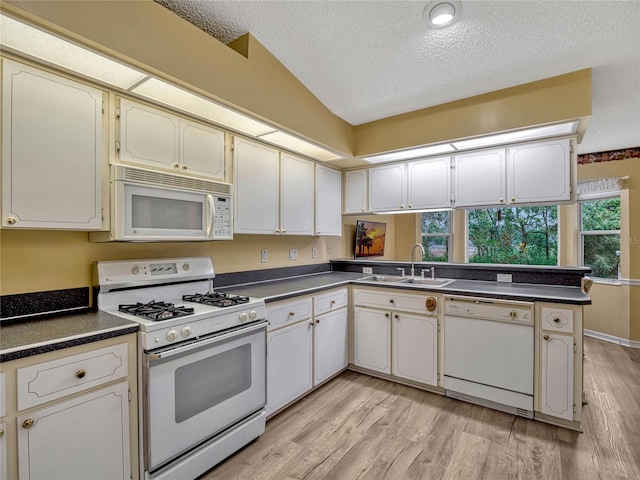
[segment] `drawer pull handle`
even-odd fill
[[[392,303],[394,303],[394,299],[390,299],[390,303],[394,304]]]
[[[552,320],[556,323],[560,323],[560,318],[557,317]]]
[[[295,312],[291,311],[290,313],[289,311],[289,316],[295,316]]]
[[[33,419],[27,419],[23,421],[22,426],[25,429],[29,429],[33,427],[35,423]]]
[[[550,340],[550,336],[548,335],[544,335],[543,337],[545,341],[549,341]]]
[[[85,371],[87,370],[80,369],[82,370],[78,370],[75,375],[78,379],[80,379],[84,378],[87,372]]]

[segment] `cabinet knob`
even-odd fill
[[[499,203],[504,203],[504,198],[499,198]]]
[[[29,429],[33,427],[35,423],[36,422],[32,419],[27,419],[23,421],[22,426],[25,429]]]
[[[511,200],[513,202],[517,201],[516,200],[516,197],[512,197]]]
[[[281,232],[281,233],[285,234],[283,233],[286,233],[286,229],[282,229]]]
[[[289,314],[289,316],[294,316],[295,314],[295,312],[294,311],[290,311]]]
[[[544,335],[543,337],[545,341],[549,341],[550,340],[550,336],[548,335]]]
[[[309,325],[310,327],[314,325],[314,321],[312,320]]]
[[[17,223],[17,219],[14,217],[8,217],[7,220],[7,224],[12,225],[16,224]]]
[[[403,209],[404,207],[404,206],[402,203],[400,206],[400,209]]]
[[[331,305],[333,305],[337,302],[335,300],[331,300],[330,304],[331,302]]]
[[[83,369],[76,371],[75,376],[79,379],[80,379],[84,378],[87,372]]]
[[[385,317],[388,318],[389,318],[390,314],[389,313],[385,313]]]
[[[0,438],[3,438],[5,433],[6,432],[2,429],[0,429]]]
[[[399,319],[399,315],[397,313],[396,315],[395,313],[394,318]]]
[[[411,204],[408,205],[409,208],[413,208],[413,205]]]
[[[315,323],[318,324],[320,323],[320,320],[316,320]]]
[[[392,303],[394,303],[394,299],[390,299],[390,303],[394,304]]]
[[[180,167],[178,163],[175,163],[172,165],[174,169],[179,169]]]
[[[437,303],[437,302],[436,298],[432,297],[428,297],[425,303],[427,311],[432,312],[436,309]]]
[[[553,319],[553,322],[558,323],[560,323],[560,318],[557,317]]]
[[[361,211],[363,212],[366,210],[363,208],[361,208]]]
[[[186,165],[182,165],[182,167],[181,167],[183,171],[186,171],[187,170],[187,166]]]

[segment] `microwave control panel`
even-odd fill
[[[213,221],[213,239],[218,240],[233,239],[232,204],[232,198],[227,196],[214,195],[214,203],[215,211]]]

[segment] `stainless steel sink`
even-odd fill
[[[405,282],[409,277],[396,276],[392,275],[372,275],[374,276],[365,277],[361,280],[366,281],[385,283],[398,283]]]
[[[442,287],[454,281],[454,279],[434,279],[417,277],[408,277],[404,283],[410,283],[430,286],[435,287]]]
[[[434,279],[418,277],[411,277],[391,275],[372,275],[361,279],[361,281],[380,283],[385,283],[412,284],[428,286],[436,288],[445,286],[454,281],[454,279]]]

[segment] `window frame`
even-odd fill
[[[449,228],[447,233],[425,233],[422,231],[423,221],[423,214],[435,213],[437,212],[422,212],[417,218],[419,225],[418,231],[419,233],[419,242],[422,246],[425,237],[447,237],[447,259],[441,263],[451,262],[453,253],[452,251],[453,245],[453,222],[454,220],[453,211],[449,210],[443,211],[448,214],[449,219],[448,226]],[[425,260],[424,255],[421,261],[439,262],[436,260]],[[425,248],[425,257],[427,253]]]
[[[593,202],[613,199],[617,198],[621,202],[621,196],[619,190],[602,194],[590,196],[586,196],[578,200],[577,216],[578,228],[578,263],[580,267],[585,267],[584,256],[584,240],[586,235],[587,236],[618,235],[619,239],[621,236],[621,229],[615,230],[583,230],[583,204],[589,202]],[[592,274],[589,276],[600,283],[614,283],[618,284],[620,280],[621,246],[621,241],[620,239],[618,250],[620,253],[618,257],[618,274],[617,278],[599,277]],[[621,225],[621,217],[619,220]],[[620,202],[620,208],[622,205]]]

